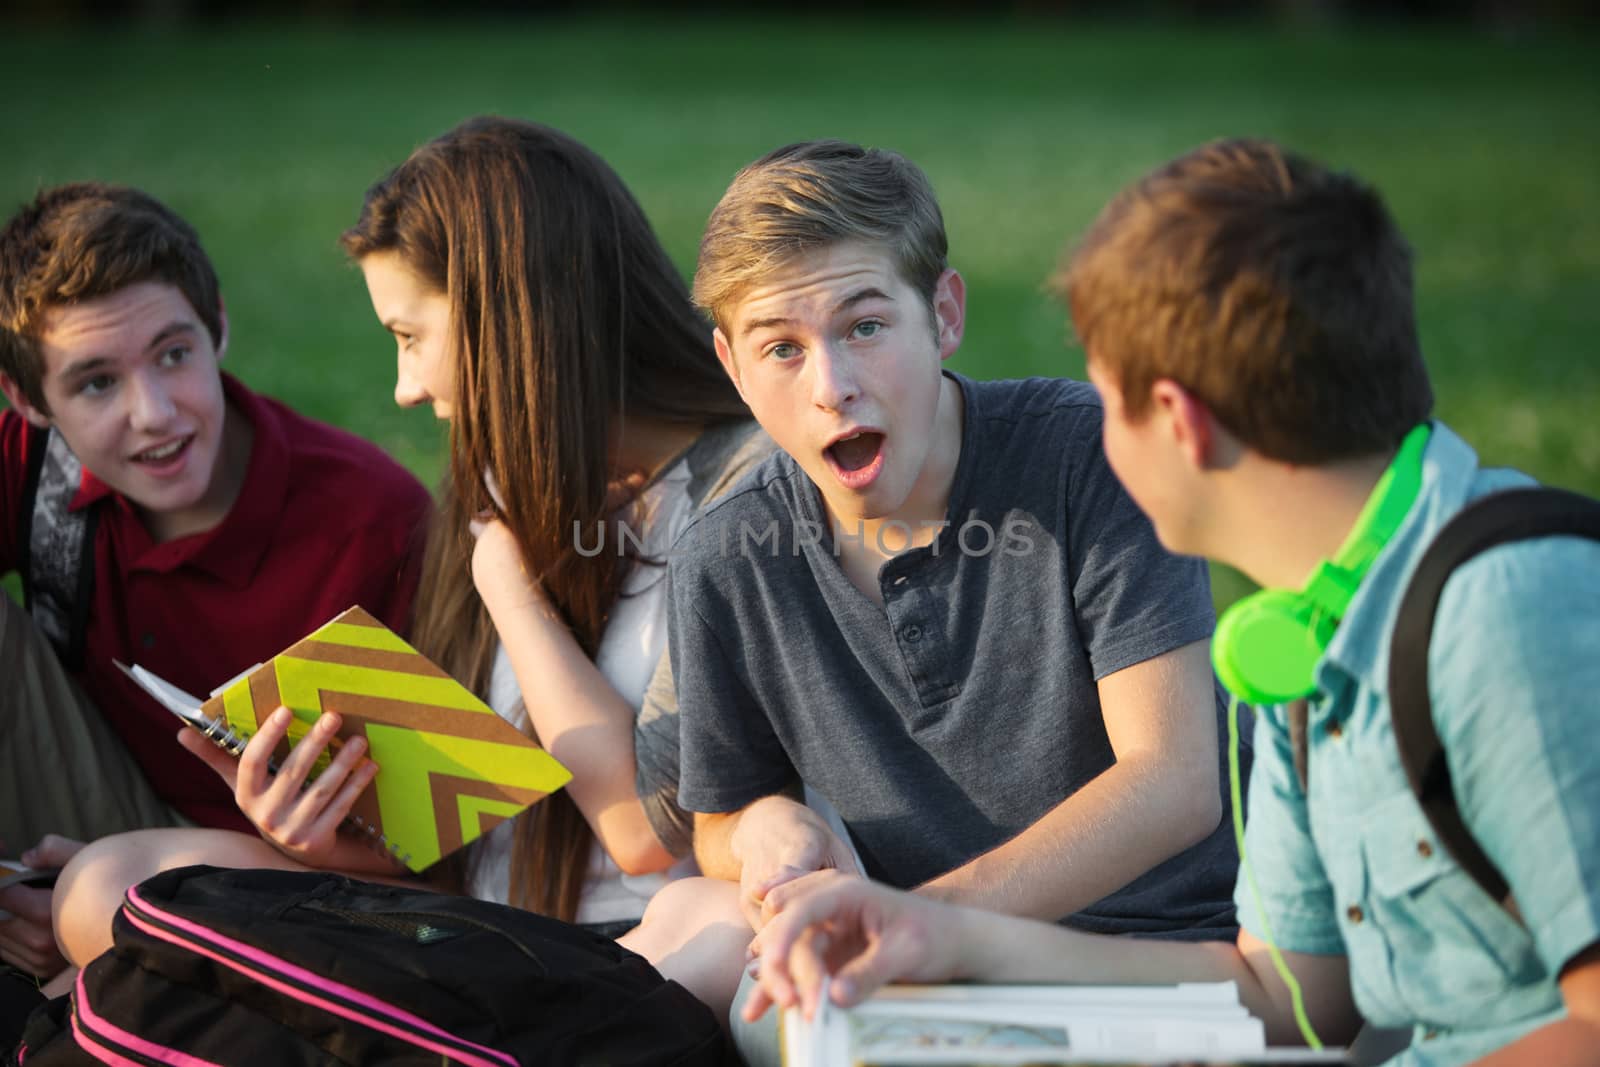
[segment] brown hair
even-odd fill
[[[367,192],[358,222],[340,241],[353,258],[393,250],[415,274],[449,298],[455,382],[449,473],[425,560],[415,638],[418,647],[483,694],[497,639],[471,583],[468,519],[491,511],[507,522],[529,571],[592,659],[628,564],[612,553],[579,554],[574,535],[607,520],[613,430],[624,413],[697,426],[749,416],[714,357],[708,332],[688,300],[685,286],[624,183],[598,155],[556,129],[517,120],[481,116],[424,145]],[[575,805],[561,792],[523,815],[513,856],[511,902],[564,919],[574,916],[594,836]],[[485,487],[485,474],[505,490],[498,505]]]
[[[223,342],[217,275],[193,228],[159,201],[137,189],[91,182],[65,184],[44,190],[11,218],[0,235],[0,371],[13,378],[30,403],[48,414],[42,388],[44,368],[39,342],[50,309],[103,297],[140,282],[155,280],[171,284],[182,292],[218,346]]]
[[[1433,399],[1414,324],[1411,250],[1376,191],[1355,177],[1329,170],[1264,140],[1230,140],[1207,144],[1156,169],[1114,198],[1050,284],[1065,301],[1089,358],[1118,382],[1129,417],[1145,413],[1154,381],[1169,377],[1196,395],[1232,434],[1265,456],[1287,462],[1313,464],[1388,451],[1431,410]]]
[[[803,254],[842,241],[874,242],[888,246],[904,279],[930,304],[939,278],[947,266],[948,243],[939,206],[928,178],[917,166],[896,152],[831,139],[792,144],[776,150],[740,170],[711,214],[700,247],[692,297],[726,332],[730,307],[765,276]]]

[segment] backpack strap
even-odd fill
[[[100,508],[96,506],[73,511],[69,507],[81,484],[83,466],[54,428],[31,430],[29,467],[21,512],[21,571],[26,605],[36,626],[48,638],[65,669],[75,672],[81,669],[93,587],[94,539]]]
[[[1403,595],[1391,642],[1389,689],[1393,729],[1403,765],[1415,795],[1436,833],[1455,859],[1494,900],[1506,901],[1509,885],[1467,829],[1455,801],[1448,764],[1434,724],[1428,678],[1428,654],[1434,622],[1446,580],[1455,569],[1484,551],[1505,543],[1557,535],[1583,536],[1600,542],[1600,501],[1572,492],[1541,486],[1492,493],[1471,503],[1448,522],[1426,550]]]
[[[17,570],[23,583],[25,607],[31,602],[31,579],[30,570],[32,522],[38,487],[47,449],[49,430],[29,425],[26,430],[26,450],[27,460],[22,498],[16,517]]]

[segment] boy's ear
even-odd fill
[[[715,351],[720,364],[733,383],[742,400],[748,402],[744,395],[733,350],[725,335],[718,326],[713,332],[713,342]]]
[[[1198,469],[1208,469],[1215,464],[1219,428],[1208,407],[1190,391],[1173,380],[1162,378],[1151,385],[1152,406],[1163,418],[1175,444],[1191,465]]]
[[[937,338],[941,359],[948,359],[957,349],[964,335],[965,299],[965,282],[956,270],[947,268],[939,278],[933,296],[933,308],[937,329]]]
[[[52,424],[49,416],[30,402],[17,382],[8,374],[0,371],[0,388],[9,404],[22,415],[25,420],[36,427],[45,428]]]
[[[225,357],[230,335],[228,318],[223,300],[219,295],[218,309],[220,328],[220,338],[216,346],[216,358],[219,363]]]

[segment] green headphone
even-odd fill
[[[1212,663],[1222,684],[1240,699],[1255,704],[1277,704],[1307,696],[1315,689],[1314,670],[1337,625],[1375,558],[1402,523],[1421,489],[1422,457],[1432,428],[1426,422],[1410,430],[1368,499],[1348,536],[1332,559],[1319,562],[1301,590],[1267,589],[1251,595],[1229,608],[1219,621],[1212,643]]]

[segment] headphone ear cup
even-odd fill
[[[1279,704],[1309,695],[1315,688],[1314,669],[1325,647],[1327,635],[1314,626],[1311,606],[1300,592],[1284,590],[1264,590],[1235,603],[1220,619],[1212,641],[1212,662],[1221,683],[1238,698],[1252,704]]]

